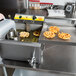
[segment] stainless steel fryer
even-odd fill
[[[37,42],[24,42],[12,39],[6,38],[5,39],[0,41],[0,45],[1,49],[0,47],[1,53],[1,57],[4,59],[18,60],[21,61],[27,61],[31,64],[36,63],[40,64],[42,62],[41,58],[43,57],[42,54],[42,52],[41,43]],[[44,20],[44,16],[37,16],[37,19],[36,16],[30,15],[28,15],[16,14],[15,18],[16,20],[19,20],[19,22],[16,21],[16,25],[18,23],[24,23],[25,25],[23,26],[27,26],[28,22],[29,23],[35,24],[34,26],[37,28],[32,30],[35,30],[41,28],[43,25]],[[21,30],[29,31],[29,30],[26,29],[26,27]],[[41,18],[40,23],[37,22],[39,19],[40,17],[40,20]],[[36,26],[37,23],[41,25],[38,27],[37,26],[39,25]],[[6,37],[8,33],[11,33],[10,32],[6,33],[6,34],[5,38]],[[30,18],[29,17],[31,17],[31,19],[32,19],[34,20],[29,20]],[[27,20],[28,21],[24,20],[25,19],[25,16]],[[24,18],[24,19],[21,19],[23,16]],[[22,26],[20,24],[17,26]],[[20,28],[18,27],[18,29],[22,29]],[[16,18],[20,18],[18,19],[16,19]],[[36,24],[34,23],[36,22]],[[36,18],[36,21],[35,20]],[[16,29],[17,31],[17,28]],[[30,31],[31,32],[31,29]]]

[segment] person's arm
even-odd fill
[[[1,20],[5,19],[4,15],[0,13],[0,20]]]

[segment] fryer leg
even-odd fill
[[[41,63],[43,63],[43,53],[45,49],[45,44],[44,42],[41,46]]]
[[[45,43],[42,43],[41,48],[42,51],[45,50]]]
[[[6,69],[5,65],[4,67],[3,65],[2,68],[4,76],[8,76]],[[0,57],[0,64],[3,64],[1,56]]]
[[[2,67],[3,69],[4,76],[8,76],[6,69],[6,67],[4,66]]]
[[[35,56],[36,48],[34,48],[33,56],[30,63],[33,68],[36,68],[36,57]]]
[[[35,46],[32,58],[30,62],[31,66],[34,68],[36,68],[37,64],[38,62],[38,64],[42,64],[43,62],[43,52],[45,48],[45,44],[43,44],[42,43],[41,48],[36,48]]]

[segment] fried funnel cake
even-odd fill
[[[35,36],[40,36],[40,31],[34,31],[33,34]]]
[[[24,37],[22,38],[26,37],[29,37],[30,33],[29,35],[29,32],[20,32],[20,37]]]
[[[56,33],[58,33],[60,30],[60,28],[56,26],[50,26],[49,29],[49,31]]]
[[[58,34],[58,37],[62,39],[66,40],[71,38],[71,35],[67,33],[62,32]]]
[[[42,34],[47,38],[54,38],[55,37],[55,33],[50,31],[46,31]]]

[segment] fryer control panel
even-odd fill
[[[15,15],[14,19],[21,20],[30,20],[34,21],[32,20],[37,21],[44,21],[45,17],[44,19],[44,16],[42,16],[30,15],[19,14],[15,14]]]

